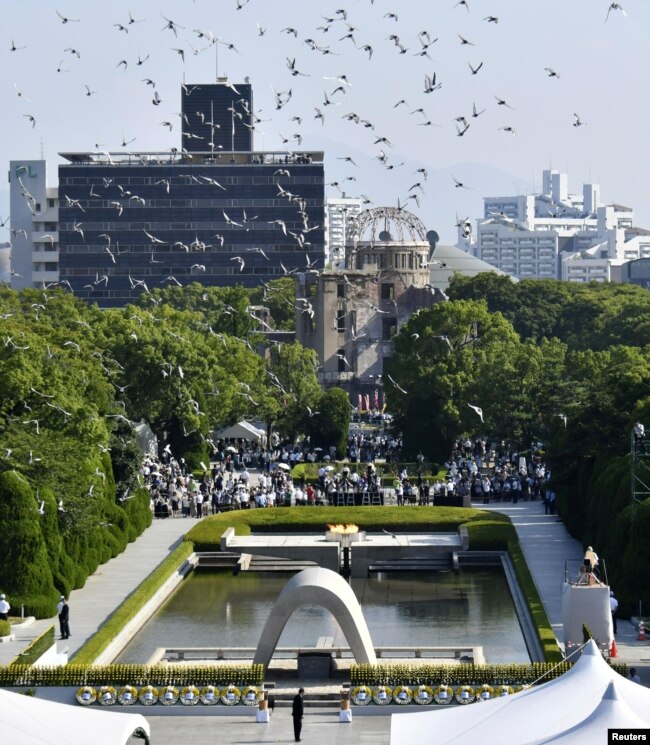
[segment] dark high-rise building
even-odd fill
[[[105,307],[123,306],[145,292],[170,283],[187,284],[195,280],[207,286],[243,284],[250,287],[293,271],[324,267],[324,173],[322,152],[257,152],[250,150],[214,150],[203,147],[201,151],[148,153],[62,153],[66,163],[59,166],[59,279],[68,281],[76,295]],[[204,88],[232,89],[221,85]],[[224,116],[220,110],[212,121]],[[240,93],[246,86],[235,85]]]
[[[248,83],[234,85],[227,82],[227,79],[220,79],[216,84],[182,85],[182,145],[186,152],[202,152],[235,151],[248,152],[253,150],[253,113],[252,86]]]

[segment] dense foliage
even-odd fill
[[[248,292],[241,287],[207,288],[194,284],[184,287],[171,287],[143,295],[138,305],[103,311],[83,303],[60,288],[16,291],[0,287],[0,561],[0,591],[8,593],[11,604],[39,617],[52,615],[58,596],[82,585],[98,565],[119,553],[152,521],[148,496],[138,482],[139,455],[133,425],[141,421],[149,425],[163,448],[167,443],[192,469],[210,458],[212,431],[249,417],[293,435],[308,428],[307,410],[316,409],[321,395],[317,382],[315,355],[296,344],[277,345],[264,357],[254,348],[262,342]],[[288,310],[292,296],[285,281],[268,285],[275,302]],[[290,325],[286,312],[282,323]]]
[[[432,458],[443,461],[449,454],[451,442],[463,435],[484,435],[491,441],[508,443],[513,451],[529,452],[535,442],[543,443],[545,460],[551,468],[558,508],[571,533],[594,546],[605,560],[610,582],[618,591],[622,611],[631,611],[638,601],[650,602],[650,583],[633,559],[645,550],[641,544],[648,505],[631,505],[630,460],[631,430],[635,420],[647,421],[650,410],[650,292],[637,286],[614,284],[572,284],[552,280],[515,282],[488,272],[471,278],[455,276],[449,290],[450,301],[414,315],[395,339],[395,355],[387,366],[386,393],[398,429],[403,432],[405,449],[412,456],[421,449]],[[649,478],[650,463],[640,466]],[[480,407],[483,420],[472,406]]]

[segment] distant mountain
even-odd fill
[[[507,196],[530,193],[533,187],[530,182],[494,165],[475,162],[461,162],[448,167],[436,168],[431,157],[418,162],[402,158],[385,146],[387,165],[395,166],[390,170],[381,164],[376,157],[325,139],[314,143],[313,138],[308,149],[323,149],[325,153],[325,183],[337,182],[348,197],[364,194],[374,202],[371,206],[397,206],[397,202],[420,218],[427,229],[437,231],[443,244],[456,244],[456,218],[475,220],[483,216],[483,196]],[[337,186],[327,186],[326,195],[332,197],[341,196]],[[342,152],[353,160],[354,164],[339,159],[333,154]],[[454,177],[462,182],[466,188],[455,186]],[[410,195],[418,195],[419,207],[414,199],[409,199]],[[417,171],[421,168],[427,169],[427,177]],[[356,181],[346,181],[351,175]],[[423,188],[414,187],[419,182]]]

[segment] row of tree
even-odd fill
[[[385,380],[387,399],[398,429],[403,432],[405,449],[413,455],[422,449],[434,460],[446,460],[454,440],[463,435],[486,435],[490,441],[507,441],[516,451],[529,451],[533,443],[543,442],[545,460],[551,469],[560,512],[571,534],[597,547],[607,563],[610,581],[619,588],[628,611],[638,599],[650,602],[650,582],[641,570],[632,571],[636,556],[645,555],[644,544],[639,544],[648,504],[631,505],[629,450],[632,425],[650,416],[650,292],[632,285],[575,284],[556,281],[515,281],[490,273],[471,278],[454,277],[448,294],[451,300],[415,314],[399,331]]]
[[[185,458],[188,468],[197,468],[213,455],[212,431],[249,417],[292,437],[301,432],[312,436],[314,445],[343,447],[350,413],[346,395],[339,391],[322,392],[316,378],[316,355],[295,343],[273,345],[264,353],[250,294],[242,288],[208,288],[194,285],[153,292],[136,305],[103,311],[83,303],[61,289],[14,291],[0,287],[0,589],[12,597],[12,604],[40,616],[52,614],[57,596],[81,585],[98,564],[117,554],[150,523],[149,498],[137,479],[140,460],[133,425],[142,420],[151,426],[162,448],[169,444],[176,458]],[[285,280],[264,289],[280,315],[291,306],[291,289]]]

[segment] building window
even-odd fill
[[[394,300],[394,283],[382,283],[380,293],[381,300]]]
[[[386,341],[390,341],[395,335],[397,331],[397,318],[383,318],[382,321],[382,340]]]
[[[340,348],[337,353],[338,363],[338,371],[339,373],[347,371],[347,367],[345,357],[345,348]]]
[[[337,297],[340,298],[345,298],[345,284],[337,284]]]
[[[338,309],[337,312],[336,319],[337,333],[342,334],[340,333],[345,333],[345,323],[346,313],[345,309]]]

